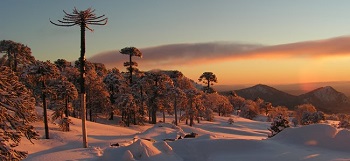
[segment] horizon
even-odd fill
[[[43,1],[35,4],[27,1],[16,2],[8,1],[0,2],[0,18],[4,23],[0,23],[0,39],[5,40],[12,40],[29,46],[32,50],[32,54],[36,59],[44,61],[62,59],[73,61],[79,57],[79,27],[64,28],[51,25],[49,20],[55,21],[63,18],[62,9],[70,13],[74,7],[83,10],[92,7],[97,15],[105,15],[109,19],[106,27],[92,26],[94,33],[86,31],[86,55],[88,60],[105,64],[109,69],[115,67],[125,72],[122,62],[126,61],[126,57],[118,53],[121,48],[132,46],[138,47],[145,56],[141,59],[134,59],[139,65],[140,70],[147,71],[152,69],[177,70],[196,82],[203,72],[213,72],[218,78],[218,85],[243,84],[265,84],[269,85],[294,84],[303,84],[313,82],[327,82],[350,81],[347,73],[350,73],[350,45],[350,22],[347,18],[349,1],[341,1],[334,3],[327,1],[320,2],[315,0],[290,2],[281,2],[277,0],[263,1],[232,1],[222,0],[214,2],[208,0],[199,2],[187,1],[165,2],[158,0],[150,2],[135,1],[117,2],[111,0],[100,2],[89,0],[83,2],[63,0],[58,3]],[[129,10],[132,5],[133,11]]]

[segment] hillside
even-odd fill
[[[135,126],[128,128],[91,122],[87,122],[89,148],[82,148],[81,127],[81,120],[72,118],[71,132],[63,132],[58,130],[58,126],[53,124],[49,125],[50,129],[51,139],[44,139],[34,140],[34,145],[24,139],[18,149],[29,151],[29,157],[24,161],[60,161],[65,160],[112,161],[116,160],[121,161],[204,161],[214,160],[216,161],[239,160],[249,161],[264,160],[274,161],[287,160],[311,160],[324,161],[349,160],[350,158],[348,151],[350,148],[348,141],[350,137],[350,130],[338,130],[327,124],[320,124],[288,129],[284,130],[273,138],[267,139],[269,123],[244,119],[237,116],[232,116],[235,122],[231,125],[227,123],[227,117],[223,117],[215,116],[215,121],[211,122],[203,121],[193,127],[189,127],[182,122],[178,127],[165,123],[160,123],[155,125]],[[175,138],[191,132],[198,133],[198,138],[189,138],[177,140]],[[44,135],[43,126],[43,122],[38,122],[33,124],[42,136]],[[175,139],[175,141],[163,141],[163,139]],[[109,146],[118,142],[120,146]],[[172,117],[167,116],[167,121],[171,121]]]
[[[341,112],[345,111],[349,112],[350,110],[350,99],[344,94],[335,90],[335,89],[329,86],[325,86],[327,87],[322,87],[314,90],[305,94],[298,96],[299,100],[304,103],[310,103],[317,107],[321,110],[325,112]]]
[[[297,105],[306,103],[310,103],[314,105],[317,109],[329,113],[337,113],[341,112],[346,113],[350,113],[350,99],[344,94],[335,90],[335,89],[329,86],[319,88],[298,96],[295,96],[281,91],[269,86],[260,84],[252,87],[236,90],[235,91],[238,95],[247,99],[251,99],[253,100],[257,98],[261,98],[266,101],[271,103],[275,106],[281,105],[290,108],[288,109],[293,109]]]
[[[235,90],[234,92],[240,96],[247,99],[255,100],[256,98],[260,98],[268,102],[270,102],[274,105],[276,106],[278,105],[290,107],[290,108],[295,106],[299,101],[298,102],[298,97],[278,90],[272,87],[265,85],[259,84],[252,87],[246,88],[239,90]]]

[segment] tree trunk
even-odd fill
[[[130,71],[129,69],[130,73],[130,77],[129,75],[130,83],[130,88],[132,85],[132,73],[133,71],[132,66],[131,62],[132,64],[132,54],[130,53],[129,61],[130,65],[129,63],[130,67],[129,65]]]
[[[134,109],[133,114],[133,122],[135,126],[136,124],[136,111]]]
[[[153,105],[152,112],[151,110],[152,114],[152,124],[156,124],[157,121],[156,118],[157,120],[156,116],[157,108],[156,110],[156,105]]]
[[[208,80],[207,89],[208,91],[210,87],[210,80],[208,78],[207,82]]]
[[[13,71],[16,72],[17,72],[17,63],[18,65],[17,60],[17,54],[18,53],[14,52],[14,66]]]
[[[108,120],[113,120],[114,118],[114,106],[113,105],[115,104],[114,95],[114,89],[112,85],[110,87],[110,95],[111,109],[110,115]]]
[[[86,27],[85,21],[82,21],[80,25],[81,33],[81,44],[80,63],[80,82],[81,100],[82,118],[82,126],[83,144],[83,148],[87,148],[88,146],[87,136],[86,123],[86,119],[85,115],[86,111],[86,100],[85,81],[85,25]]]
[[[148,110],[149,123],[151,123],[152,120],[150,119],[152,118],[151,113],[152,113],[151,110]]]
[[[178,125],[177,120],[178,120],[177,117],[177,103],[176,98],[175,96],[174,103],[174,107],[175,117],[175,121],[174,122],[176,126]]]
[[[45,92],[43,91],[42,93],[43,109],[44,120],[45,132],[45,138],[48,139],[49,139],[49,133],[48,122],[47,111],[46,96]],[[45,90],[46,86],[45,87],[45,83],[46,82],[42,81],[42,90],[44,90]]]
[[[189,126],[193,126],[193,121],[194,117],[192,111],[190,114],[190,122]]]
[[[92,109],[90,107],[89,112],[89,118],[91,122],[93,122],[92,113]]]
[[[165,123],[165,108],[163,108],[163,123]]]
[[[68,117],[69,114],[67,113],[69,112],[68,109],[68,99],[69,99],[67,94],[65,101],[65,117],[69,118]]]
[[[180,119],[182,115],[181,114],[182,111],[180,107],[179,114],[180,117],[178,122],[180,123],[181,119]]]
[[[190,110],[189,114],[190,120],[190,125],[188,126],[192,126],[193,125],[193,121],[194,117],[193,119],[194,115],[193,117],[194,113],[193,115],[192,103],[192,99],[190,102]]]
[[[114,114],[113,109],[110,113],[109,121],[110,120],[114,120]]]

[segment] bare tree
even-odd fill
[[[80,11],[75,8],[74,7],[72,15],[68,13],[63,10],[64,14],[65,14],[63,20],[56,20],[60,23],[55,23],[50,20],[51,23],[57,26],[69,27],[74,26],[80,26],[81,34],[81,46],[80,59],[79,57],[80,63],[80,92],[81,96],[82,121],[83,143],[83,147],[86,148],[88,147],[87,139],[86,126],[86,119],[85,115],[86,111],[86,93],[84,83],[85,85],[85,60],[86,62],[85,55],[85,28],[86,28],[91,31],[94,31],[87,25],[106,25],[108,20],[109,19],[105,17],[105,15],[100,16],[96,16],[94,12],[95,10],[91,8],[89,8],[85,10]]]

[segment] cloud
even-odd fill
[[[350,55],[350,37],[337,37],[335,38],[313,41],[309,41],[286,44],[267,46],[256,44],[250,44],[226,42],[193,43],[181,44],[173,44],[150,47],[140,49],[143,54],[143,58],[141,59],[135,58],[133,59],[145,68],[173,67],[174,66],[189,65],[197,63],[210,63],[216,61],[243,59],[272,58],[270,59],[283,58],[287,58],[294,57],[292,58],[306,57],[310,58],[340,55]],[[106,51],[89,58],[90,61],[104,63],[108,67],[121,67],[123,63],[128,60],[127,56],[121,54],[117,51]]]

